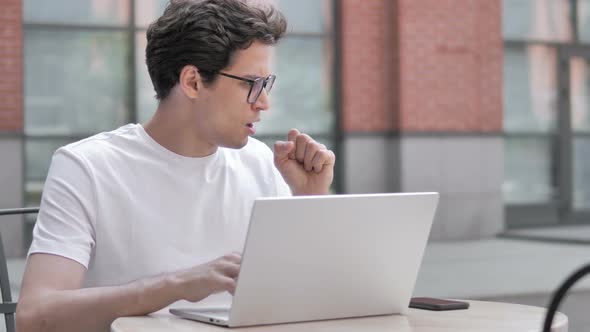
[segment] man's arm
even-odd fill
[[[110,331],[110,325],[116,318],[124,316],[142,315],[156,311],[178,300],[184,299],[195,302],[203,299],[213,293],[227,291],[233,294],[241,257],[237,254],[230,254],[205,264],[177,272],[138,280],[124,285],[109,287],[81,288],[86,271],[85,267],[70,259],[50,254],[33,254],[29,258],[23,279],[22,288],[16,314],[17,331],[22,332],[53,331]]]

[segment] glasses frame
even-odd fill
[[[230,78],[247,82],[250,84],[250,87],[247,98],[247,102],[250,104],[255,104],[258,99],[263,89],[266,90],[266,93],[269,94],[276,80],[276,75],[270,75],[265,78],[259,77],[255,79],[251,79],[230,74],[222,72],[218,72],[219,75],[225,76]],[[261,82],[259,81],[263,81],[262,86],[252,101],[250,99],[253,89],[256,83]],[[268,82],[272,82],[268,89],[267,88]]]

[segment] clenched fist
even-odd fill
[[[275,165],[292,191],[294,195],[308,195],[327,194],[333,179],[335,160],[335,156],[333,152],[327,149],[325,145],[319,143],[314,140],[308,135],[300,133],[297,129],[291,129],[288,134],[288,141],[277,141],[274,145],[274,159]]]

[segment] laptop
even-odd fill
[[[406,313],[408,308],[438,202],[439,193],[402,193],[396,194],[333,195],[260,198],[254,202],[238,280],[230,308],[173,308],[168,310],[173,314],[183,318],[229,327],[235,327]]]

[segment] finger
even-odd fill
[[[238,264],[242,263],[241,262],[241,254],[237,252],[232,252],[232,253],[224,255],[222,258],[223,260]]]
[[[309,172],[313,170],[313,165],[312,161],[321,149],[321,147],[318,143],[314,142],[311,142],[307,144],[307,145],[304,158],[304,169]]]
[[[215,269],[219,274],[235,279],[239,275],[240,265],[235,263],[225,261],[218,264],[217,264]]]
[[[299,135],[300,135],[300,133],[297,129],[293,128],[294,129],[290,129],[287,136],[289,141],[293,141],[294,142],[296,137]]]
[[[325,166],[329,165],[333,165],[335,162],[335,156],[333,152],[329,150],[322,150],[324,151],[319,151],[311,162],[313,171],[317,173],[319,173],[323,170]]]
[[[304,158],[307,145],[312,141],[311,137],[305,134],[301,134],[296,137],[295,154],[295,158],[298,162],[302,163],[304,162]]]
[[[290,129],[287,136],[288,137],[288,141],[291,141],[295,143],[295,140],[298,135],[300,135],[300,132],[296,129]],[[295,159],[295,155],[293,150],[289,155],[290,160],[291,159]]]
[[[294,150],[295,144],[291,141],[276,141],[274,145],[274,152],[275,160],[280,160],[286,158],[288,158],[289,153],[293,150]]]
[[[215,289],[219,291],[226,291],[233,295],[235,291],[236,285],[236,280],[222,275],[220,275],[215,279],[216,284]]]

